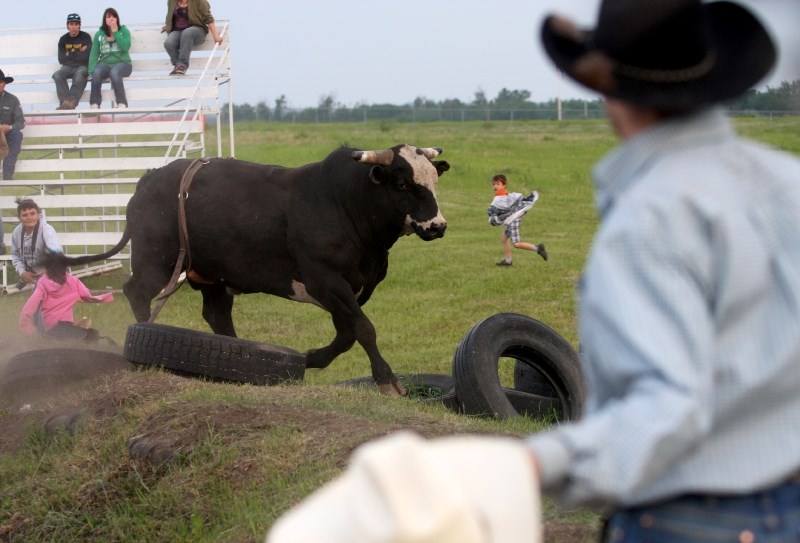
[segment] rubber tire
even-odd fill
[[[514,389],[531,394],[548,397],[557,398],[557,393],[555,388],[548,378],[540,371],[527,363],[517,360],[514,369]]]
[[[50,348],[22,352],[10,358],[0,379],[0,398],[12,400],[19,400],[37,392],[53,391],[115,371],[128,371],[135,370],[136,366],[127,361],[121,354],[109,351],[75,348]]]
[[[500,383],[498,372],[499,358],[509,357],[533,367],[551,383],[558,399],[558,409],[554,414],[558,421],[575,420],[582,414],[585,398],[585,387],[577,353],[565,339],[544,323],[520,314],[504,313],[491,316],[476,324],[463,338],[454,354],[453,365],[457,396],[467,414],[501,417],[516,417],[520,414],[509,399]]]
[[[131,362],[142,365],[156,366],[184,376],[203,377],[216,381],[243,383],[258,385],[271,385],[290,380],[302,380],[305,372],[305,356],[291,349],[237,338],[153,323],[138,323],[128,326],[124,348],[124,357]]]

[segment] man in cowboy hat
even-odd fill
[[[3,179],[12,180],[17,159],[20,151],[23,136],[22,131],[25,125],[24,115],[17,97],[5,91],[5,86],[13,81],[13,77],[7,77],[0,69],[0,160],[2,160],[2,169]],[[2,236],[3,230],[2,219],[0,216],[0,255],[6,254],[6,250]]]
[[[579,320],[582,360],[591,396],[585,419],[527,439],[540,470],[543,490],[567,506],[595,505],[612,510],[607,522],[608,541],[794,541],[800,534],[800,432],[786,432],[800,421],[800,170],[800,159],[739,138],[720,104],[744,93],[769,73],[777,55],[772,41],[762,24],[746,8],[728,1],[660,0],[643,4],[634,0],[604,0],[595,30],[587,31],[556,15],[545,19],[541,33],[545,51],[564,74],[605,97],[609,121],[623,142],[593,169],[601,223],[580,284]]]
[[[5,180],[13,179],[16,163],[21,147],[23,137],[22,130],[25,126],[24,115],[17,97],[5,90],[7,84],[13,82],[13,77],[7,77],[0,69],[0,131],[6,139],[8,148],[7,154],[3,160],[2,173]]]
[[[551,16],[541,26],[545,51],[566,75],[605,96],[609,120],[623,142],[593,170],[601,222],[580,286],[580,344],[590,397],[584,418],[526,438],[524,443],[534,470],[519,474],[566,507],[591,506],[609,513],[605,532],[606,542],[797,541],[800,527],[800,395],[800,159],[739,138],[719,104],[750,89],[772,68],[776,55],[773,42],[760,22],[746,9],[727,0],[705,4],[698,0],[603,0],[595,30],[580,30],[568,19]],[[336,515],[335,500],[319,505],[332,491],[327,487],[276,523],[276,535],[288,534],[301,542],[302,527]],[[485,450],[488,438],[473,437],[447,456],[453,464]],[[493,498],[520,515],[531,514],[502,491],[505,479],[497,481]],[[337,496],[340,512],[363,499],[353,492]],[[505,458],[483,464],[479,476],[490,478],[493,469],[504,470]],[[396,475],[413,493],[416,472],[409,469]],[[357,481],[358,456],[342,478]],[[400,499],[383,508],[384,518],[394,518]],[[383,537],[380,541],[429,541]],[[386,447],[385,439],[364,447]],[[338,541],[337,537],[320,537],[315,541]],[[276,536],[270,543],[290,541]],[[465,472],[450,477],[472,477]]]

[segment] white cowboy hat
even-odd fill
[[[539,483],[535,475],[532,459],[522,441],[500,437],[454,437],[426,440],[409,432],[401,432],[367,444],[356,450],[345,473],[317,491],[278,520],[267,535],[266,543],[540,543],[542,539]]]

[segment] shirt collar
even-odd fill
[[[736,135],[730,122],[721,108],[712,108],[687,116],[665,120],[645,130],[628,140],[604,157],[594,168],[593,175],[596,191],[596,204],[601,216],[607,214],[613,206],[616,199],[636,182],[641,176],[659,157],[682,148],[693,147],[732,138]]]

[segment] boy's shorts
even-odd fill
[[[506,227],[504,234],[507,238],[511,239],[512,243],[517,243],[521,241],[520,231],[521,219],[519,219],[512,222],[508,225]]]

